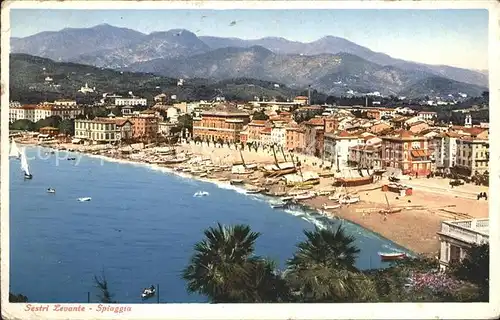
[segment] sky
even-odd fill
[[[66,28],[83,28],[105,23],[115,26],[129,28],[145,33],[181,28],[189,30],[200,36],[238,37],[244,39],[254,39],[271,36],[284,38],[295,41],[310,42],[327,35],[342,37],[377,52],[383,52],[395,58],[431,64],[441,64],[479,70],[488,70],[488,10],[388,10],[335,9],[309,10],[138,10],[84,10],[12,9],[11,14],[11,37],[24,37],[44,31],[56,31]]]

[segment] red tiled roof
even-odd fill
[[[481,133],[487,130],[488,129],[483,128],[474,127],[470,128],[465,128],[461,130],[468,133],[471,135],[476,136]]]
[[[267,120],[253,120],[247,125],[258,126],[262,126],[266,124],[267,122]]]
[[[322,118],[318,118],[316,117],[311,119],[308,121],[304,123],[307,125],[311,125],[315,126],[324,125],[324,119]]]
[[[272,128],[268,127],[264,128],[259,132],[262,134],[270,134],[272,130]]]

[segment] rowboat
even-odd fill
[[[305,200],[313,198],[316,196],[315,193],[309,192],[310,193],[301,194],[294,197],[294,200]]]
[[[384,253],[380,252],[378,253],[381,258],[382,261],[397,260],[403,259],[407,257],[406,255],[407,254],[402,252],[396,253]]]
[[[340,208],[341,206],[340,204],[334,205],[330,205],[324,204],[323,207],[324,210],[328,210]]]

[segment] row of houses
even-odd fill
[[[398,116],[388,120],[357,118],[349,111],[342,110],[328,116],[318,116],[298,124],[289,112],[269,113],[269,120],[253,120],[250,114],[231,105],[224,105],[203,112],[193,120],[193,138],[203,141],[255,144],[262,146],[276,146],[292,152],[315,156],[339,168],[350,166],[368,168],[392,168],[400,170],[405,174],[422,176],[438,170],[450,170],[454,168],[467,175],[488,171],[489,163],[489,151],[488,128],[472,127],[468,118],[465,126],[456,126],[436,127],[432,126],[433,115],[429,113],[415,115],[410,117]]]
[[[83,113],[83,108],[77,106],[76,101],[72,100],[57,100],[51,103],[46,102],[39,104],[34,104],[22,105],[18,103],[11,103],[9,107],[9,122],[12,123],[16,121],[25,119],[34,122],[53,116],[58,116],[64,119],[72,119]]]

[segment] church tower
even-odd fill
[[[468,128],[472,127],[472,118],[470,113],[468,114],[467,114],[465,118],[465,122],[464,126]]]

